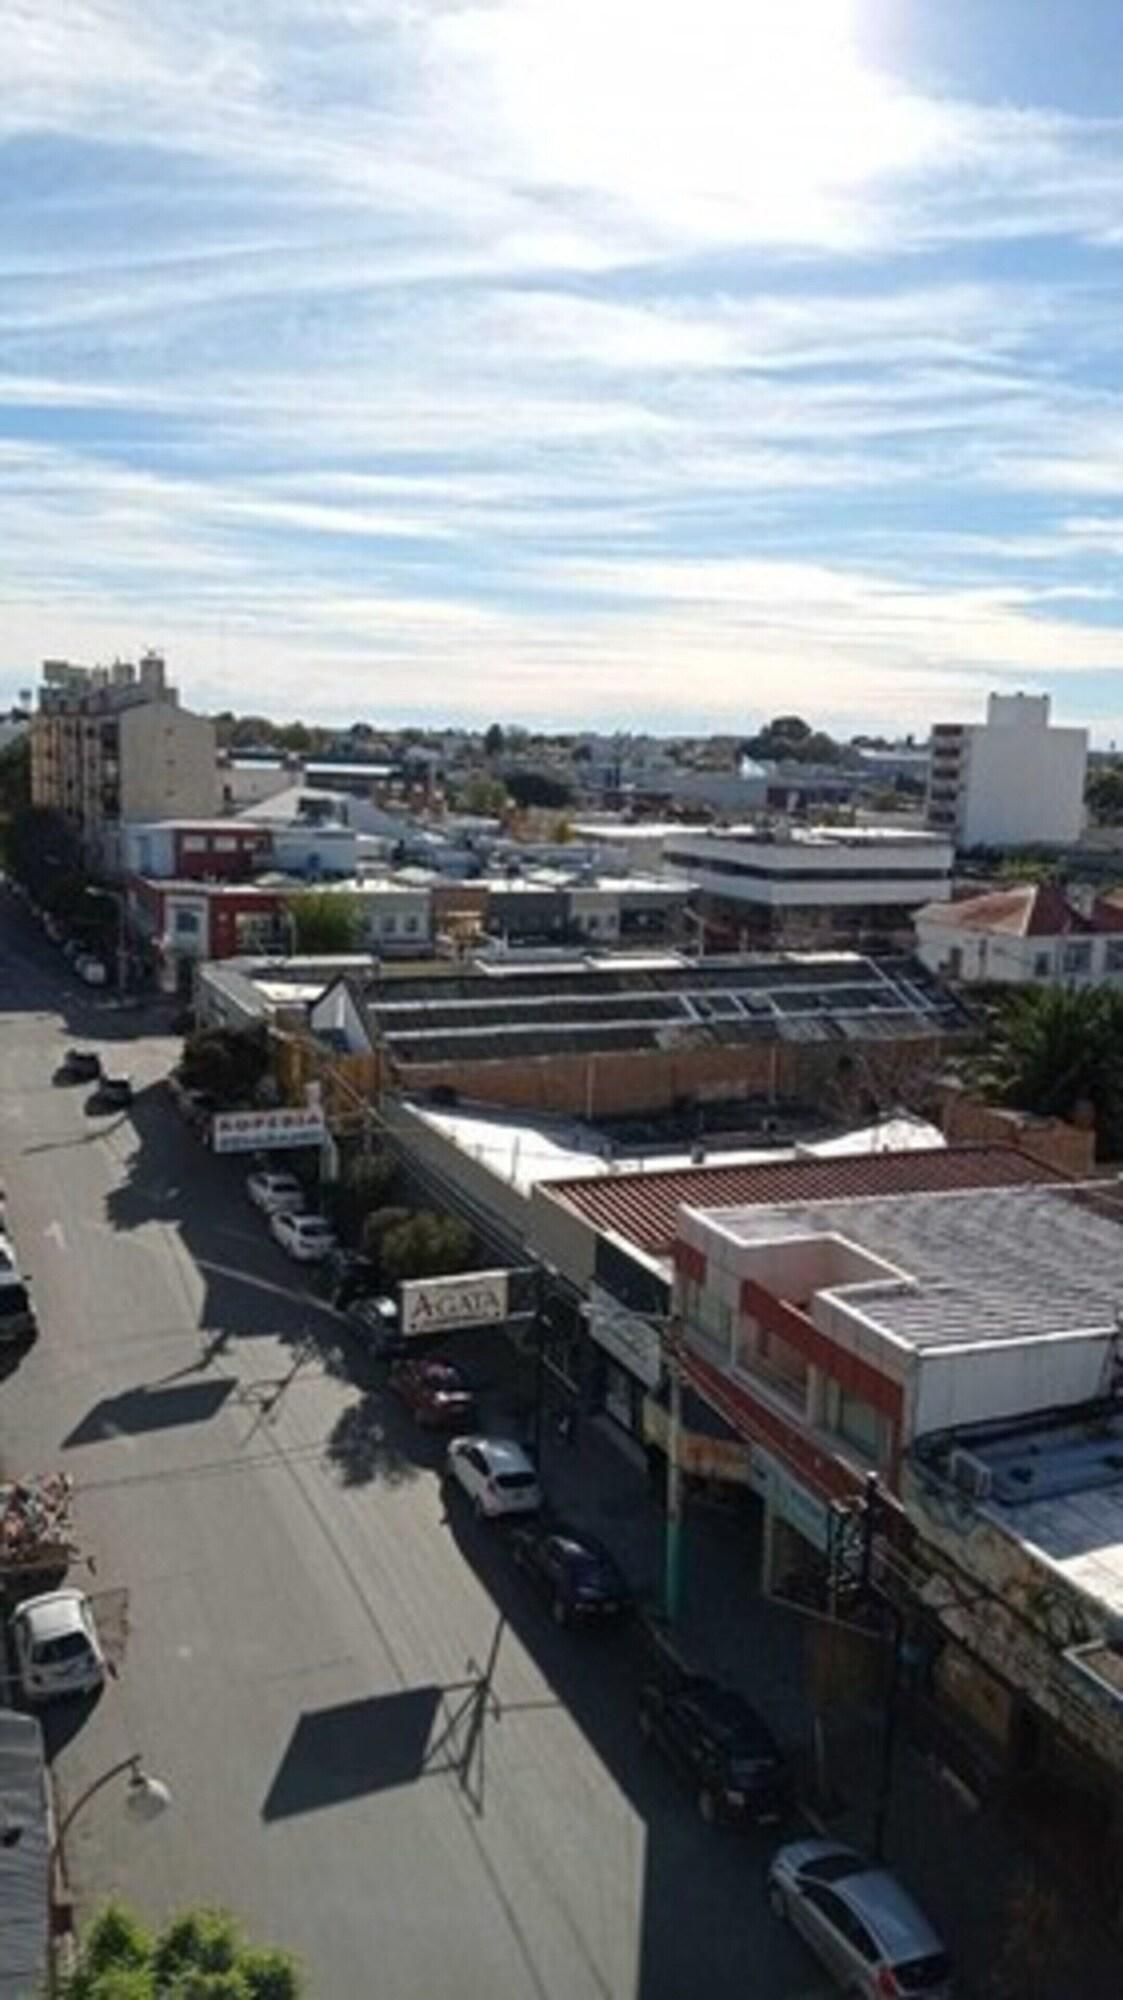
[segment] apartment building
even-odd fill
[[[1089,739],[1084,729],[1051,726],[1049,696],[990,695],[985,723],[935,725],[931,735],[927,806],[928,826],[963,847],[1071,846],[1080,839],[1085,824],[1084,793]]]
[[[697,884],[699,912],[713,941],[720,946],[763,940],[800,945],[846,941],[903,940],[909,936],[912,913],[920,906],[950,897],[953,843],[940,834],[880,827],[787,826],[770,829],[742,827],[678,830],[663,841],[664,865],[681,871]]]
[[[136,666],[128,661],[88,668],[62,661],[46,660],[31,729],[31,779],[33,804],[60,811],[72,825],[91,861],[112,873],[120,870],[120,829],[129,822],[210,815],[218,808],[218,786],[214,723],[180,708],[176,689],[167,684],[165,659],[148,651]]]

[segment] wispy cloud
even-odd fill
[[[940,90],[892,65],[862,0],[660,0],[220,0],[0,1],[0,163],[9,193],[0,213],[0,677],[22,686],[35,654],[164,641],[195,699],[274,701],[344,715],[518,712],[560,722],[662,715],[669,726],[735,723],[796,699],[835,718],[916,724],[1007,675],[1094,689],[1095,715],[1123,727],[1119,496],[1123,479],[1123,414],[1117,353],[1123,163],[1120,126],[1022,90],[1013,49],[1007,88]]]

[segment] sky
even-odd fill
[[[1123,741],[1123,15],[1119,0],[55,0],[0,0],[0,699],[34,683],[43,656],[94,661],[161,648],[188,704],[324,721],[746,732],[793,708],[832,728],[923,731],[931,720],[981,718],[989,689],[1049,690],[1056,720],[1088,723],[1097,742]]]

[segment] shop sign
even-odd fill
[[[769,1464],[767,1496],[770,1508],[818,1550],[826,1554],[829,1540],[829,1511],[825,1502],[792,1479],[773,1459]]]
[[[216,1153],[250,1152],[321,1144],[325,1134],[323,1111],[318,1105],[267,1110],[216,1113],[211,1120],[212,1146]]]
[[[508,1318],[508,1271],[504,1269],[460,1274],[445,1277],[402,1282],[400,1289],[402,1331],[407,1335],[447,1331],[479,1325],[501,1323]]]
[[[604,1291],[594,1286],[586,1312],[588,1330],[593,1340],[636,1379],[650,1389],[657,1387],[662,1375],[661,1339],[658,1329],[641,1316],[630,1312]]]

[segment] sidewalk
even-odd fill
[[[936,1757],[911,1745],[903,1709],[892,1768],[885,1855],[946,1937],[962,1972],[957,1991],[965,2000],[999,1995],[1028,2000],[1114,2000],[1120,1989],[1117,1949],[1089,1913],[1062,1904],[997,1796],[977,1802],[951,1779]],[[745,1513],[690,1503],[685,1517],[683,1606],[670,1644],[687,1663],[741,1688],[794,1753],[807,1798],[816,1794],[807,1651],[808,1619],[762,1598],[758,1593],[759,1555],[752,1520]],[[602,1538],[616,1553],[658,1631],[663,1575],[664,1517],[626,1440],[615,1441],[608,1418],[584,1420],[576,1446],[564,1444],[547,1422],[541,1464],[546,1489],[558,1511]],[[809,1815],[818,1828],[866,1850],[870,1846],[882,1769],[883,1718],[876,1706],[832,1711],[824,1742],[831,1808]]]

